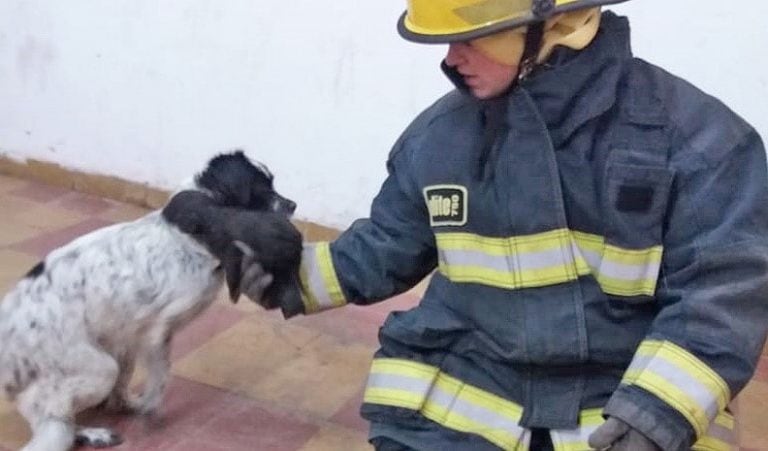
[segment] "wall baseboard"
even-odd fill
[[[170,192],[143,184],[111,176],[92,174],[64,167],[54,163],[33,159],[28,159],[23,163],[0,154],[0,174],[36,181],[46,184],[61,187],[88,194],[106,198],[150,209],[159,209],[169,200]],[[295,225],[302,233],[306,241],[322,241],[335,239],[341,232],[337,229],[324,226],[307,221],[294,220]]]

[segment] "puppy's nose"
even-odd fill
[[[294,213],[297,206],[297,204],[293,201],[286,199],[285,202],[285,208],[288,213],[292,214]]]

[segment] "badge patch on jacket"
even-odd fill
[[[430,217],[430,222],[431,226],[461,226],[466,224],[467,220],[467,191],[466,187],[458,185],[432,185],[424,188],[424,194]]]

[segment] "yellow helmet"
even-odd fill
[[[533,22],[542,21],[554,15],[576,10],[611,4],[621,3],[628,0],[407,0],[407,9],[399,19],[398,30],[401,36],[410,41],[426,43],[446,43],[473,39],[501,31],[527,25]]]

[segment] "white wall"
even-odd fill
[[[251,0],[1,0],[0,5],[0,153],[17,159],[38,158],[84,171],[114,175],[168,189],[197,170],[214,152],[239,147],[274,169],[279,190],[299,203],[297,217],[339,227],[366,213],[384,175],[384,161],[391,145],[412,117],[450,87],[437,68],[443,48],[406,43],[397,36],[394,25],[405,3],[401,0],[373,1],[346,0],[336,1],[301,0],[264,2]],[[633,15],[637,54],[687,78],[720,97],[768,136],[766,105],[768,98],[768,4],[762,0],[746,0],[731,12],[729,3],[688,0],[641,0],[615,8]]]

